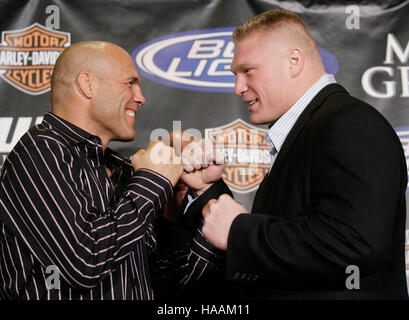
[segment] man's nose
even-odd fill
[[[143,95],[142,91],[140,87],[139,87],[134,90],[134,95],[133,100],[134,98],[134,102],[138,104],[138,106],[143,106],[145,104],[146,100]]]
[[[248,88],[244,80],[238,75],[237,77],[236,75],[236,79],[234,87],[234,93],[238,96],[242,95],[242,94],[248,90]]]

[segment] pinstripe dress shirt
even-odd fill
[[[148,300],[153,299],[148,254],[155,246],[155,237],[152,222],[154,214],[160,211],[173,192],[169,180],[153,171],[142,169],[134,172],[131,162],[108,148],[103,155],[101,139],[48,112],[41,123],[27,132],[8,156],[3,167],[0,180],[0,298],[5,299],[139,299]],[[213,266],[211,262],[215,255],[198,229],[191,245],[171,266],[178,269],[175,287],[188,285]],[[60,275],[60,287],[50,289],[50,277],[56,273],[46,272],[49,266],[57,267]],[[108,178],[106,167],[112,171],[112,179]]]

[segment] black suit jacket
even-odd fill
[[[251,214],[241,214],[234,220],[230,230],[226,255],[226,279],[242,282],[241,298],[276,299],[390,299],[407,298],[404,249],[406,212],[405,193],[407,185],[407,175],[406,162],[401,144],[394,130],[379,112],[365,103],[352,97],[339,84],[332,84],[325,87],[304,110],[286,139],[269,174],[265,177],[256,194]],[[348,277],[353,275],[356,280],[357,273],[350,274],[346,272],[349,265],[357,266],[359,270],[359,282]],[[354,283],[359,289],[348,290],[347,281]]]
[[[405,238],[407,171],[405,158],[401,144],[393,129],[380,113],[365,103],[352,97],[339,84],[330,84],[320,91],[303,112],[286,139],[269,174],[265,177],[256,194],[251,214],[241,214],[233,221],[229,234],[225,263],[226,278],[234,283],[241,298],[250,299],[407,299],[404,247]],[[186,216],[201,217],[201,208],[209,198],[215,198],[227,190],[220,181],[208,193],[201,196],[204,201],[198,201],[187,210]],[[347,274],[347,266],[358,266],[360,278],[355,270]],[[346,284],[353,284],[356,289],[349,290]]]

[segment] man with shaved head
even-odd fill
[[[64,50],[57,60],[51,82],[51,111],[45,115],[42,123],[31,129],[21,138],[4,163],[0,180],[0,298],[11,299],[88,299],[92,300],[123,299],[153,299],[148,259],[148,252],[154,248],[156,242],[152,224],[153,215],[161,211],[168,199],[172,198],[172,189],[182,175],[183,167],[173,148],[161,142],[151,142],[146,150],[140,150],[129,160],[107,147],[112,140],[129,141],[135,139],[134,120],[136,112],[145,102],[140,85],[140,79],[129,53],[114,44],[98,41],[76,43]],[[197,228],[196,235],[187,251],[172,266],[178,270],[172,272],[176,287],[188,286],[213,267],[212,261],[217,258],[212,247]],[[220,177],[222,165],[206,165],[200,176],[188,169],[192,173],[183,173],[186,179],[195,183],[193,190],[199,194],[208,188],[209,184]],[[201,168],[201,164],[185,158],[182,164],[197,169]]]
[[[134,117],[138,107],[143,106],[145,102],[139,83],[139,77],[131,58],[121,47],[105,42],[90,41],[88,42],[75,44],[63,51],[56,64],[51,81],[51,98],[52,112],[101,138],[103,151],[111,140],[129,141],[135,139],[134,122]]]
[[[271,148],[272,167],[258,188],[250,215],[242,205],[226,195],[209,201],[202,211],[205,220],[203,230],[205,237],[218,248],[226,251],[226,277],[241,288],[240,297],[250,299],[396,299],[407,298],[404,249],[405,237],[407,172],[405,159],[401,144],[394,130],[381,114],[372,107],[348,94],[325,69],[315,42],[307,28],[297,15],[287,11],[271,10],[254,17],[237,28],[232,35],[236,46],[231,69],[236,76],[235,94],[241,96],[253,123],[270,127],[266,138]]]

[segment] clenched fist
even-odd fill
[[[204,220],[202,231],[206,239],[217,248],[223,250],[227,250],[227,242],[230,228],[234,219],[240,214],[249,212],[239,203],[226,194],[222,194],[217,200],[214,199],[209,201],[203,209],[202,213]]]
[[[184,183],[188,185],[198,196],[206,190],[215,182],[219,180],[225,167],[225,161],[224,156],[222,153],[214,151],[212,141],[203,139],[202,140],[188,144],[183,150],[182,155],[182,159],[184,171],[181,177]]]
[[[172,185],[175,186],[181,175],[183,171],[181,160],[175,153],[174,149],[160,141],[151,141],[146,150],[142,149],[135,153],[132,157],[132,164],[135,171],[139,169],[144,168],[149,169],[158,173],[168,178]]]
[[[213,145],[211,141],[207,139],[198,140],[193,136],[181,131],[175,131],[170,134],[170,136],[165,139],[166,143],[174,147],[177,154],[181,155],[181,159],[184,170],[181,179],[185,184],[199,196],[215,182],[219,180],[225,167],[224,163],[225,163],[224,155],[222,153],[214,151]]]

